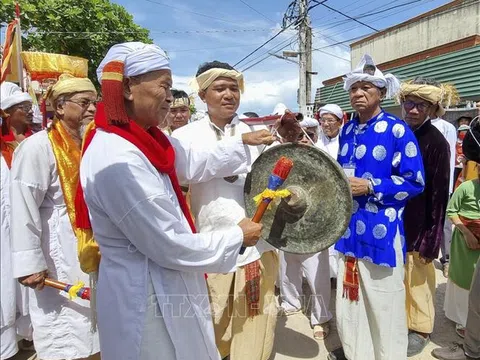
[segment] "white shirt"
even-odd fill
[[[225,273],[235,270],[237,257],[243,241],[243,235],[239,226],[231,226],[220,231],[193,234],[181,209],[171,183],[167,175],[157,171],[143,153],[130,142],[114,134],[98,130],[82,159],[80,177],[96,240],[99,244],[102,257],[100,264],[97,298],[98,327],[101,339],[101,355],[103,360],[140,360],[140,348],[145,325],[148,285],[150,277],[169,337],[164,342],[173,342],[177,359],[219,359],[210,312],[210,307],[204,273]],[[177,174],[180,182],[208,181],[215,176],[224,176],[245,172],[247,168],[247,157],[244,144],[237,139],[214,143],[210,146],[191,148],[175,139],[170,139],[175,149]],[[156,351],[158,358],[162,358],[162,347]]]
[[[449,144],[450,152],[450,181],[449,192],[451,193],[453,192],[454,180],[455,160],[456,156],[456,150],[457,132],[455,126],[448,122],[440,118],[436,118],[431,120],[431,122],[443,135]]]
[[[195,218],[198,232],[207,232],[224,229],[236,224],[246,217],[244,194],[244,187],[248,169],[238,177],[236,181],[231,183],[222,178],[215,178],[207,182],[190,185],[191,197],[191,208]],[[230,137],[234,131],[234,138],[240,139],[243,134],[255,130],[241,121],[237,116],[222,130],[212,123],[207,113],[204,118],[174,131],[172,137],[179,139],[184,142],[201,147],[210,146],[218,141],[216,131],[218,131],[221,137]],[[247,248],[243,254],[238,257],[237,265],[242,266],[259,259],[264,251],[275,250],[272,246],[260,239],[256,246]],[[248,147],[247,154],[253,163],[259,155],[265,146]],[[263,128],[256,126],[255,131]]]
[[[326,152],[333,158],[336,160],[337,158],[339,147],[339,139],[340,131],[339,133],[336,137],[332,138],[330,138],[324,134],[323,130],[320,127],[319,131],[318,140],[315,146],[320,149]]]
[[[1,230],[0,234],[1,250],[0,254],[1,260],[1,284],[0,288],[1,292],[1,299],[0,328],[12,326],[15,322],[16,314],[16,281],[13,277],[11,257],[10,232],[10,206],[9,191],[10,171],[3,156],[0,156],[0,175],[1,179],[0,186],[0,210]]]
[[[33,274],[48,269],[49,277],[66,283],[75,284],[79,281],[89,284],[89,277],[80,268],[77,253],[77,239],[72,229],[62,191],[55,158],[47,132],[43,130],[23,141],[15,150],[11,173],[11,211],[15,218],[11,225],[13,274],[15,278]],[[42,359],[74,359],[87,357],[100,351],[98,332],[91,333],[90,302],[82,299],[69,300],[68,294],[46,286],[42,291],[29,289],[30,315],[34,330],[33,337],[38,357]]]

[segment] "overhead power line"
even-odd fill
[[[303,19],[297,19],[296,21],[292,21],[289,25],[285,26],[276,34],[261,45],[251,52],[244,57],[235,64],[234,63],[234,67],[236,66],[255,53],[263,47],[272,41],[276,38],[281,34],[292,26],[297,24]],[[320,2],[309,8],[309,10],[310,10],[318,6],[324,4],[322,3],[328,1],[326,0],[322,1],[324,2]]]
[[[236,23],[216,17],[209,15],[189,10],[180,7],[172,6],[172,5],[157,1],[151,0],[145,0],[145,1],[159,5],[167,7],[183,12],[191,13],[200,16],[208,18],[227,23],[232,24],[243,26],[245,24]]]
[[[324,4],[325,3],[318,3],[321,5],[327,8],[344,16],[360,24],[373,30],[377,32],[379,32],[379,30],[374,28],[371,26],[356,19],[344,13],[329,6]]]
[[[271,22],[276,23],[275,21],[269,18],[265,15],[253,7],[243,0],[238,0],[242,3],[248,7],[255,12]]]

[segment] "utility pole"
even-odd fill
[[[312,31],[308,14],[309,10],[310,9],[321,4],[318,0],[312,0],[317,4],[309,8],[309,0],[293,0],[289,6],[284,16],[283,23],[283,29],[288,28],[294,23],[298,31],[299,45],[298,52],[284,52],[284,57],[294,57],[299,56],[299,80],[298,99],[299,111],[305,115],[307,108],[307,104],[310,104],[312,99],[311,92],[311,76],[316,73],[312,73]]]
[[[308,0],[299,0],[299,28],[298,26],[299,36],[299,92],[298,97],[299,113],[306,114],[307,94],[307,35],[308,23],[307,16],[308,12],[307,3]]]

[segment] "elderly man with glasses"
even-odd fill
[[[99,338],[97,332],[92,332],[91,314],[89,301],[80,299],[69,300],[67,295],[62,295],[54,288],[43,288],[46,275],[66,283],[75,284],[79,281],[88,284],[89,276],[83,272],[77,254],[77,245],[89,240],[93,241],[91,233],[86,235],[75,226],[75,195],[78,184],[82,137],[81,130],[93,119],[97,94],[94,86],[88,78],[75,78],[66,74],[61,76],[57,83],[47,91],[47,96],[55,111],[55,117],[50,127],[35,134],[19,145],[15,152],[11,173],[11,212],[16,216],[11,225],[13,276],[19,280],[21,284],[30,287],[30,315],[34,331],[33,338],[38,358],[43,359],[99,359]]]
[[[33,120],[32,99],[30,95],[22,90],[18,85],[10,82],[3,82],[0,89],[1,99],[1,108],[8,117],[8,125],[17,144],[32,134],[31,127]],[[4,126],[8,126],[5,123]]]
[[[431,119],[446,114],[441,102],[450,95],[447,88],[432,80],[417,77],[412,82],[402,84],[400,95],[403,114],[403,118],[414,133],[419,145],[425,171],[425,189],[423,193],[408,201],[404,214],[405,235],[407,252],[405,284],[406,298],[407,320],[409,331],[408,357],[421,353],[430,340],[430,335],[433,331],[435,312],[434,302],[436,285],[435,268],[432,261],[438,257],[443,236],[443,229],[447,205],[449,197],[450,157],[449,145],[439,130],[431,123]]]

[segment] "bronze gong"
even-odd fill
[[[338,241],[347,229],[352,211],[352,196],[349,184],[343,170],[333,158],[323,151],[313,146],[294,143],[289,143],[272,147],[261,154],[253,164],[251,172],[247,175],[244,192],[247,216],[251,218],[255,214],[256,206],[253,198],[267,187],[268,179],[276,162],[281,156],[285,156],[293,160],[294,164],[288,177],[280,189],[289,189],[292,195],[283,199],[276,199],[271,202],[271,208],[267,210],[261,221],[263,225],[262,238],[275,247],[285,252],[300,254],[306,254],[315,253],[326,249]]]

